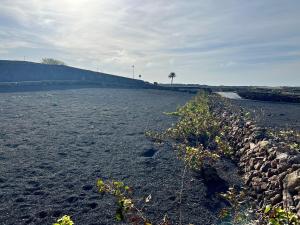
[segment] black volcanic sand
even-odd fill
[[[51,224],[59,217],[65,214],[71,215],[77,225],[115,224],[114,213],[116,207],[113,197],[97,193],[96,184],[97,178],[121,180],[133,187],[135,198],[145,197],[151,193],[152,199],[146,208],[146,213],[154,222],[163,217],[166,212],[172,220],[178,219],[178,209],[177,198],[180,187],[180,178],[183,168],[182,163],[176,159],[176,155],[170,146],[158,147],[144,136],[144,132],[150,129],[155,130],[162,130],[170,127],[177,119],[164,115],[163,112],[173,111],[193,96],[186,93],[150,90],[100,89],[92,89],[62,90],[42,92],[6,93],[0,95],[0,224],[10,225],[23,224]],[[201,178],[190,172],[186,175],[182,209],[184,225],[190,223],[203,225],[214,223],[216,211],[224,204],[219,201],[212,195],[207,195],[207,189]],[[220,176],[231,183],[238,184],[239,178],[233,165],[227,162],[216,164]]]
[[[279,129],[294,129],[300,131],[300,103],[287,103],[273,102],[259,101],[243,99],[241,100],[230,100],[235,104],[242,107],[251,113],[252,117],[257,123],[259,125],[263,127]]]

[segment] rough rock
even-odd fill
[[[295,191],[296,186],[297,187],[300,187],[300,169],[297,170],[292,173],[287,175],[284,181],[286,185],[286,189],[291,192],[291,191]]]
[[[277,194],[272,198],[270,200],[272,205],[276,205],[276,204],[281,202],[282,200],[282,195],[281,194]]]
[[[224,120],[229,127],[229,138],[230,144],[234,147],[236,160],[244,179],[245,185],[247,185],[249,189],[248,194],[256,201],[258,206],[262,206],[266,204],[271,204],[274,206],[283,206],[285,200],[288,204],[290,209],[295,209],[300,217],[300,152],[291,149],[288,142],[278,136],[269,135],[264,128],[257,127],[254,122],[246,121],[238,113],[232,112],[229,110],[224,118]]]

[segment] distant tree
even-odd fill
[[[51,58],[43,58],[42,61],[43,64],[54,65],[67,65],[62,61]]]
[[[170,79],[171,77],[171,86],[173,84],[173,80],[176,76],[175,72],[171,72],[168,76]]]

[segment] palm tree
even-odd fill
[[[168,76],[170,79],[171,77],[171,85],[173,85],[173,80],[176,76],[175,72],[171,72]]]

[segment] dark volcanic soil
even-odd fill
[[[300,103],[291,103],[269,102],[243,99],[241,100],[230,100],[235,104],[240,106],[250,112],[253,118],[260,126],[269,128],[282,129],[294,129],[300,131]]]
[[[146,208],[147,215],[155,221],[166,213],[175,221],[178,215],[177,194],[179,190],[182,165],[177,159],[170,147],[166,146],[158,148],[144,136],[144,132],[150,129],[157,130],[165,129],[175,122],[175,118],[164,115],[163,112],[174,111],[176,107],[184,103],[193,96],[185,93],[149,90],[101,89],[88,89],[66,90],[42,92],[4,93],[0,95],[0,224],[10,225],[25,224],[51,224],[59,217],[65,214],[71,215],[77,225],[116,224],[114,217],[115,204],[112,197],[98,194],[95,185],[97,178],[121,180],[133,187],[135,197],[144,197],[151,194],[153,198]],[[183,200],[183,212],[184,224],[212,224],[215,219],[214,214],[220,205],[214,198],[206,196],[206,188],[202,181],[187,174],[185,189]],[[219,165],[220,175],[237,183],[238,178],[232,165],[227,163],[225,167],[222,163]]]

